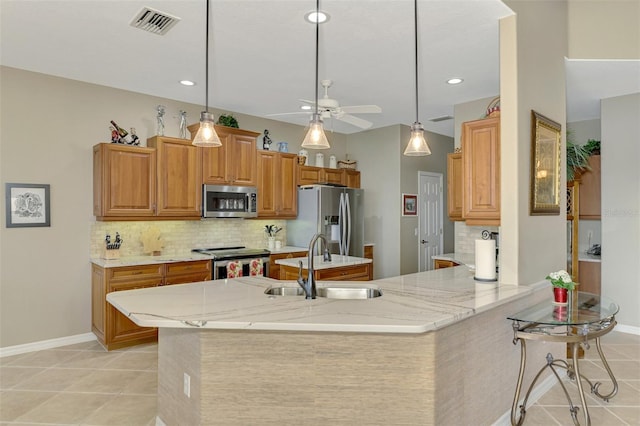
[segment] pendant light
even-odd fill
[[[319,20],[315,19],[316,33],[316,43],[315,47],[316,51],[315,62],[315,111],[312,115],[310,122],[309,130],[304,139],[301,146],[304,148],[315,149],[328,149],[330,146],[323,129],[323,121],[318,109],[318,88],[319,84],[318,75],[319,25]],[[319,12],[319,0],[316,0],[316,17]]]
[[[209,60],[209,14],[210,0],[206,0],[206,29],[205,52],[205,110],[201,112],[200,123],[200,127],[192,142],[193,145],[203,147],[220,147],[222,144],[214,128],[215,120],[214,115],[208,112],[208,80],[209,74],[208,70]]]
[[[430,155],[431,153],[424,136],[424,127],[419,121],[419,117],[418,100],[419,96],[418,85],[418,30],[417,23],[418,19],[417,4],[417,0],[414,0],[414,14],[415,58],[415,95],[416,103],[415,107],[416,113],[416,119],[411,128],[411,134],[409,142],[404,152],[404,156],[423,156]]]

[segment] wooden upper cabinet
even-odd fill
[[[322,168],[320,167],[300,165],[298,166],[297,181],[297,185],[309,185],[316,184],[321,182],[321,176]]]
[[[300,185],[327,184],[325,183],[344,185],[350,188],[360,188],[360,177],[361,175],[359,171],[348,169],[336,169],[299,165],[297,169],[297,184]]]
[[[320,178],[322,183],[338,184],[340,185],[344,184],[343,181],[343,174],[342,169],[323,168],[321,171]]]
[[[156,148],[157,156],[157,216],[166,216],[186,218],[190,217],[197,218],[201,217],[201,201],[202,193],[201,178],[200,153],[196,147],[192,145],[190,140],[158,136],[147,139],[147,146]]]
[[[98,220],[120,219],[134,217],[148,218],[155,215],[156,193],[156,149],[108,143],[102,143],[93,146],[93,190],[94,204],[93,211]]]
[[[360,171],[349,169],[342,169],[343,177],[342,185],[343,184],[350,188],[360,188],[361,185],[360,180],[361,175]]]
[[[468,225],[492,225],[496,226],[500,224],[500,118],[496,117],[463,123],[462,134],[463,182],[463,217]]]
[[[451,221],[459,221],[463,220],[462,216],[463,194],[463,169],[462,152],[457,152],[448,154],[447,159],[447,196],[448,214]]]
[[[215,126],[216,131],[222,143],[222,147],[214,148],[197,148],[201,151],[202,159],[202,183],[208,184],[221,185],[256,186],[256,140],[260,133],[222,126]],[[194,124],[188,127],[193,138],[197,132],[199,124]]]
[[[268,151],[258,151],[257,166],[258,212],[258,217],[265,218],[269,217],[278,218],[295,218],[297,215],[297,197],[296,174],[297,155],[292,154]]]
[[[581,219],[601,220],[601,155],[589,156],[589,165],[591,169],[583,172],[580,177],[579,217]]]

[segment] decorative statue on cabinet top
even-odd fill
[[[263,139],[263,149],[265,150],[269,150],[272,143],[272,141],[270,137],[269,136],[269,130],[267,129],[265,129]]]
[[[130,129],[131,141],[127,143],[131,145],[136,145],[136,146],[140,145],[139,137],[137,136],[135,127],[134,129],[132,126]]]
[[[179,137],[183,139],[188,139],[187,136],[187,124],[186,111],[182,110],[179,110],[180,118],[179,130],[180,132]]]
[[[157,105],[156,109],[157,113],[157,135],[162,136],[164,136],[164,127],[165,129],[164,119],[165,111],[166,107],[163,105]]]

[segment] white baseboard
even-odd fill
[[[559,382],[554,375],[550,374],[547,378],[540,382],[532,391],[527,401],[527,409],[534,404],[548,391]],[[511,426],[511,411],[509,410],[494,422],[492,426]],[[562,380],[566,377],[566,371],[561,370],[557,372]],[[522,389],[521,396],[524,391],[526,394],[526,389]],[[522,398],[517,405],[520,406],[522,402]]]
[[[36,351],[64,346],[74,344],[97,340],[96,336],[92,333],[86,333],[77,335],[69,336],[24,344],[0,348],[0,358],[20,354]]]
[[[614,329],[614,331],[631,334],[636,335],[640,335],[640,327],[637,327],[620,324],[617,324]]]

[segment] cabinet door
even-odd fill
[[[462,153],[458,152],[459,153],[452,153],[447,155],[447,197],[448,213],[450,220],[455,221],[463,220],[462,216],[463,194],[463,186],[462,182],[463,178],[463,172]]]
[[[579,214],[579,219],[584,219],[601,220],[601,155],[595,155],[588,158],[590,169],[581,174],[580,179]]]
[[[360,177],[361,175],[359,171],[354,170],[350,169],[342,169],[343,178],[342,180],[342,184],[350,188],[361,188]]]
[[[94,146],[93,176],[94,204],[94,214],[99,220],[110,217],[149,217],[155,215],[156,193],[156,154],[154,149],[103,143]]]
[[[270,255],[269,271],[269,277],[275,279],[281,279],[280,277],[281,265],[277,264],[276,260],[288,258],[307,257],[307,251],[303,251],[301,252],[279,253],[275,253]],[[294,274],[296,274],[294,279],[297,278],[297,269]]]
[[[211,280],[211,260],[203,260],[201,261],[190,261],[170,263],[166,264],[164,284],[166,285],[190,283]]]
[[[212,148],[197,148],[200,152],[202,160],[202,183],[207,184],[219,185],[227,183],[227,175],[226,162],[227,150],[230,143],[230,135],[224,132],[217,131],[219,137],[223,146]]]
[[[276,191],[277,185],[275,181],[278,159],[278,155],[276,152],[264,151],[259,151],[257,155],[257,177],[258,199],[258,217],[272,217],[276,216],[277,207],[276,202]]]
[[[579,281],[578,291],[600,295],[601,291],[601,263],[599,262],[579,261],[579,265],[578,272],[579,276],[578,283]]]
[[[316,184],[321,182],[321,174],[322,168],[318,167],[298,165],[297,176],[297,185],[307,185]]]
[[[107,327],[106,340],[108,344],[108,349],[122,347],[124,342],[136,343],[143,340],[154,339],[157,335],[157,329],[149,327],[141,327],[137,325],[118,310],[107,302],[108,306],[107,311]],[[111,291],[131,290],[135,289],[155,287],[161,284],[161,279],[155,278],[135,280],[114,284],[110,284]]]
[[[324,183],[338,184],[342,184],[343,180],[343,175],[342,170],[338,169],[329,169],[325,168],[321,170],[320,176],[321,180],[320,181]]]
[[[500,221],[500,121],[499,117],[463,123],[462,137],[463,173],[463,215],[468,225],[499,225]]]
[[[200,151],[188,140],[156,136],[147,140],[147,146],[157,148],[157,216],[169,216],[185,218],[191,217],[200,218],[201,200],[202,193],[201,182]]]
[[[279,167],[276,168],[277,172],[277,182],[278,186],[277,191],[277,216],[281,218],[297,218],[297,184],[296,186],[297,155],[293,154],[280,154],[279,163]]]
[[[229,144],[227,156],[227,178],[232,184],[242,186],[256,186],[256,138],[248,135],[239,135],[237,134],[232,136],[233,142]]]
[[[365,281],[369,280],[370,272],[369,274],[371,264],[362,264],[358,265],[348,266],[336,268],[323,269],[315,271],[315,276],[317,280],[328,280],[351,281]]]

